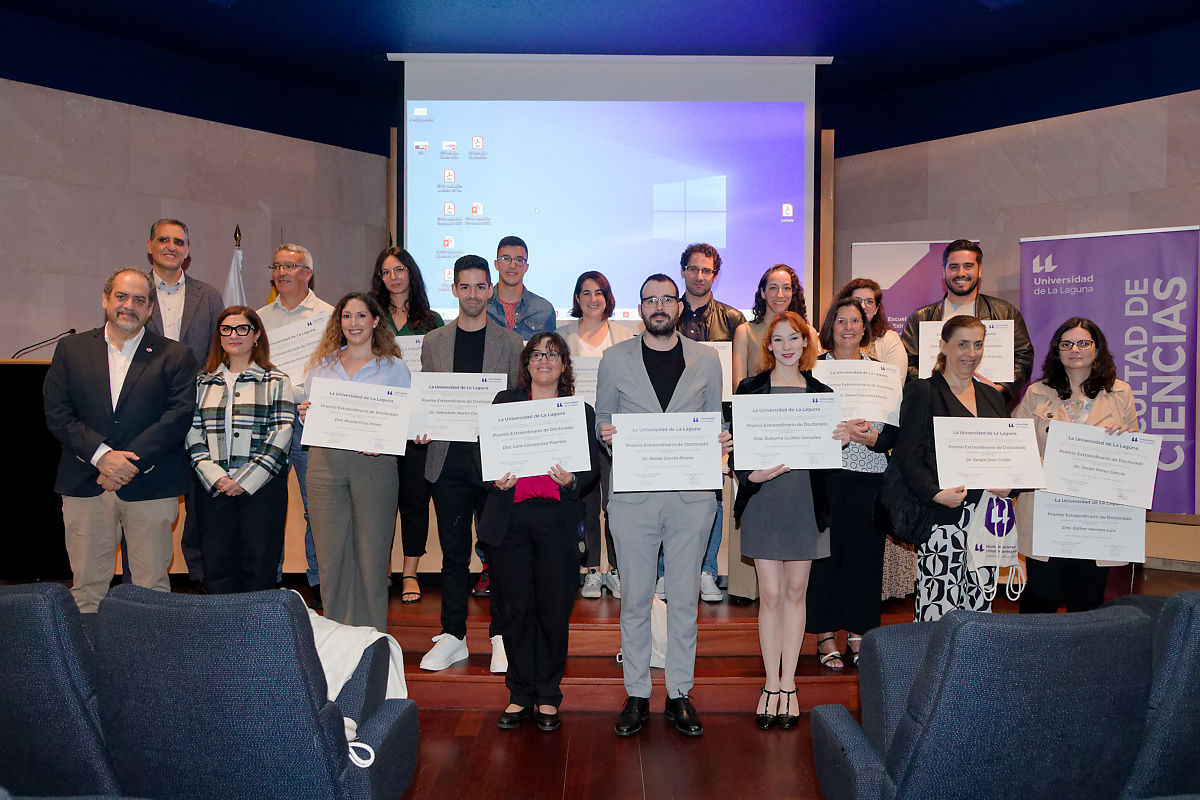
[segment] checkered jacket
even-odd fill
[[[225,421],[227,400],[227,386],[223,372],[203,372],[197,378],[197,400],[191,428],[185,438],[191,463],[204,487],[211,492],[215,483],[222,477],[229,476],[251,494],[287,469],[289,451],[296,415],[292,385],[287,374],[277,369],[267,370],[253,363],[234,381],[235,401],[232,418],[234,439],[231,447],[226,441]]]

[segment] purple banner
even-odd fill
[[[852,278],[870,278],[880,284],[884,297],[883,305],[889,326],[898,333],[902,333],[908,317],[916,309],[940,299],[945,292],[942,274],[942,253],[948,241],[938,242],[906,242],[852,243]]]
[[[1092,319],[1104,331],[1117,366],[1118,377],[1132,385],[1141,430],[1163,437],[1152,511],[1195,514],[1195,426],[1197,359],[1197,277],[1200,266],[1200,229],[1189,228],[1022,240],[1020,246],[1021,270],[1021,310],[1037,353],[1044,354],[1056,327],[1073,315]]]

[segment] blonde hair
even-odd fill
[[[943,343],[948,343],[954,332],[959,329],[976,330],[982,331],[986,336],[986,327],[978,318],[968,315],[956,315],[945,322],[941,331],[941,339]],[[944,353],[939,352],[932,373],[943,373],[946,366],[946,358]]]

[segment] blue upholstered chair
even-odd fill
[[[1139,752],[1121,800],[1200,793],[1200,591],[1179,593],[1168,600],[1157,618],[1154,631],[1154,676],[1146,715],[1145,732]]]
[[[78,609],[68,590],[57,583],[0,586],[0,784],[16,795],[56,795],[117,794],[117,780],[106,751],[98,716],[91,653],[84,637]]]
[[[356,766],[350,758],[343,723],[344,708],[326,698],[327,688],[304,605],[296,593],[277,591],[218,596],[174,595],[119,585],[101,603],[95,643],[100,718],[121,788],[127,793],[176,800],[219,798],[351,798],[395,800],[405,792],[415,768],[417,739],[416,706],[409,700],[382,700],[382,686],[365,686],[384,676],[377,647],[371,650],[342,694],[358,716],[358,740],[372,746],[376,757],[370,768]]]
[[[811,716],[814,756],[820,786],[828,800],[914,798],[980,798],[1076,797],[1098,800],[1117,797],[1129,773],[1138,745],[1151,677],[1151,621],[1140,611],[1125,606],[1067,615],[996,615],[954,610],[939,622],[888,626],[871,631],[864,638],[860,663],[861,727],[843,706],[817,706]]]

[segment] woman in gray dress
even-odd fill
[[[795,682],[795,672],[805,630],[805,603],[811,560],[829,556],[828,522],[820,519],[827,515],[822,482],[816,472],[778,465],[769,469],[735,470],[740,484],[734,514],[742,529],[742,553],[753,558],[759,580],[759,635],[765,670],[765,683],[756,712],[756,724],[764,730],[776,725],[787,730],[798,723]],[[810,375],[817,356],[817,333],[799,314],[788,311],[778,317],[762,344],[763,372],[742,381],[735,391],[739,394],[771,394],[833,391]]]

